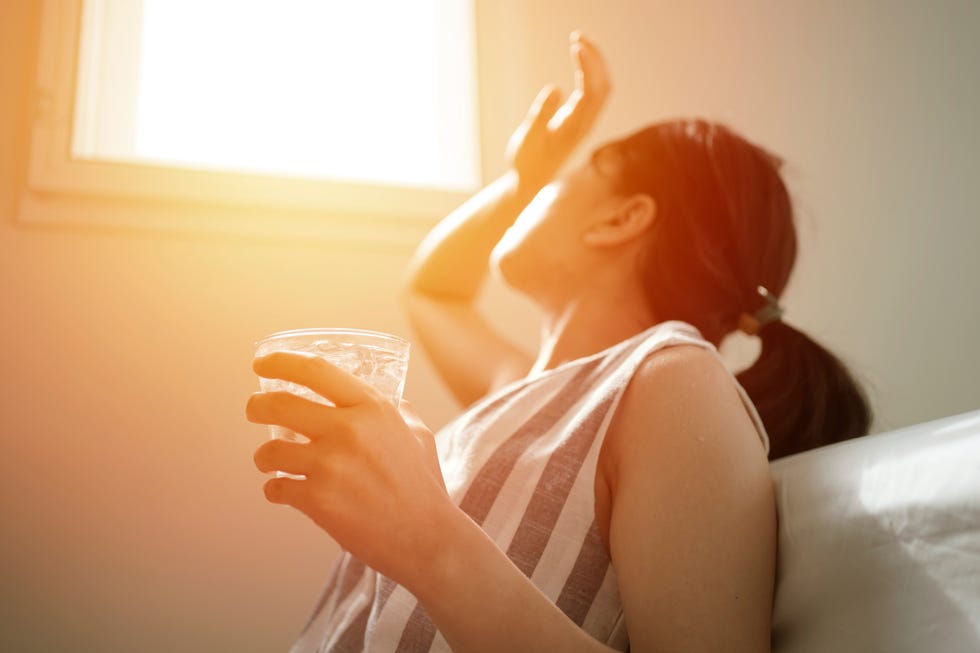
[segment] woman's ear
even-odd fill
[[[583,234],[583,241],[586,245],[594,247],[605,247],[616,246],[637,238],[646,232],[652,225],[656,217],[656,204],[652,197],[646,194],[638,193],[620,202],[612,211],[593,223]]]

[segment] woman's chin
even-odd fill
[[[526,271],[522,271],[522,267],[519,263],[518,257],[516,252],[506,247],[502,247],[500,243],[490,255],[489,268],[491,277],[513,290],[522,293],[526,293],[528,288]]]
[[[508,286],[514,287],[514,267],[512,264],[511,252],[506,248],[501,246],[502,240],[492,251],[489,260],[489,268],[491,276],[496,280]]]

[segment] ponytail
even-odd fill
[[[775,320],[759,331],[762,347],[758,359],[748,368],[737,375],[738,380],[748,393],[757,410],[770,437],[770,460],[866,434],[870,426],[871,412],[864,393],[840,360],[805,334],[781,320]]]
[[[613,179],[618,192],[625,195],[644,193],[655,199],[657,211],[638,270],[649,307],[658,320],[679,320],[694,325],[716,348],[727,334],[739,329],[759,335],[763,346],[757,362],[736,376],[757,409],[770,438],[770,460],[866,434],[872,417],[865,395],[839,359],[804,334],[779,319],[781,311],[775,299],[785,290],[798,253],[791,198],[779,172],[782,160],[724,126],[701,120],[678,120],[655,124],[597,149],[590,160],[597,172]],[[760,293],[770,307],[759,311]]]

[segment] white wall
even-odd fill
[[[408,333],[394,303],[394,290],[409,253],[326,243],[80,228],[32,227],[14,222],[26,140],[27,94],[36,46],[37,9],[32,2],[0,3],[0,484],[0,651],[282,651],[300,626],[336,551],[332,543],[301,515],[264,503],[250,457],[265,431],[244,421],[242,405],[256,384],[248,369],[252,340],[276,328],[335,323]],[[502,145],[538,88],[548,80],[570,83],[565,46],[568,31],[581,26],[605,47],[616,91],[590,145],[661,118],[694,114],[722,120],[788,159],[787,177],[798,203],[803,250],[786,301],[789,318],[836,350],[869,384],[878,415],[874,430],[884,430],[980,407],[978,350],[968,346],[980,319],[980,204],[975,194],[980,166],[979,93],[980,5],[974,2],[791,3],[718,1],[694,3],[489,0],[481,3],[484,116],[489,174],[500,172]],[[454,410],[424,359],[416,356],[406,392],[433,425],[444,422]],[[522,302],[494,288],[486,301],[507,332],[532,345],[534,313]]]

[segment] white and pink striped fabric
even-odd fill
[[[535,377],[518,381],[479,401],[437,435],[441,465],[449,492],[458,505],[487,532],[529,578],[576,623],[594,637],[618,650],[628,650],[628,641],[615,573],[595,523],[594,484],[598,455],[607,428],[625,388],[642,361],[655,350],[673,345],[694,344],[718,353],[690,324],[673,321],[659,324],[598,354],[569,362]],[[367,651],[371,653],[444,652],[451,650],[412,593],[343,552],[310,619],[292,649],[292,653]],[[768,452],[768,437],[752,402],[733,376],[733,380]]]

